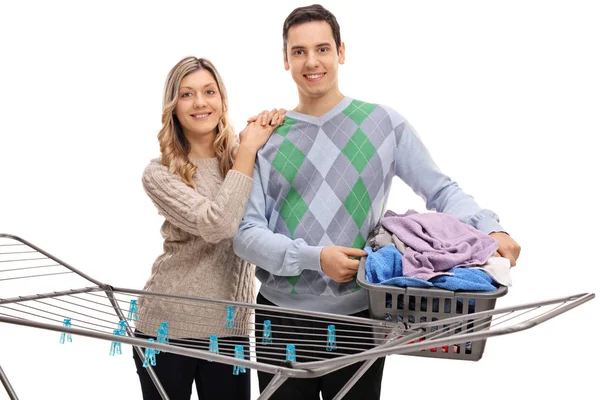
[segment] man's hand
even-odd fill
[[[326,246],[321,250],[320,257],[320,262],[323,273],[332,279],[337,282],[347,282],[352,280],[353,276],[357,273],[360,260],[351,259],[350,257],[362,257],[368,255],[364,250],[338,246]]]
[[[498,242],[498,246],[497,255],[501,256],[510,260],[511,266],[515,266],[518,258],[520,254],[521,249],[520,245],[511,238],[507,233],[501,232],[493,232],[489,234]]]

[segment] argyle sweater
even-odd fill
[[[323,246],[332,245],[363,248],[369,233],[378,223],[385,210],[393,176],[398,176],[425,200],[428,209],[448,213],[486,233],[503,230],[494,212],[482,209],[447,176],[440,172],[416,133],[402,116],[388,107],[366,103],[347,97],[320,118],[288,111],[283,125],[278,128],[258,154],[253,179],[253,186],[246,212],[234,241],[234,251],[242,258],[256,265],[261,294],[278,306],[344,314],[351,314],[368,308],[367,293],[354,281],[339,284],[321,272],[320,253]],[[401,209],[401,204],[394,204],[395,209]]]

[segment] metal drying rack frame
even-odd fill
[[[493,337],[529,329],[593,299],[594,293],[586,293],[500,309],[484,311],[427,322],[387,321],[196,297],[160,293],[116,287],[98,281],[25,240],[9,234],[0,234],[0,297],[3,285],[17,279],[40,280],[51,279],[57,275],[74,275],[85,284],[79,288],[0,298],[0,322],[59,332],[63,335],[79,335],[119,343],[131,344],[140,358],[145,359],[144,348],[228,364],[241,369],[248,368],[273,374],[270,384],[259,396],[259,400],[266,400],[289,378],[315,378],[356,363],[363,363],[354,375],[338,393],[334,399],[342,399],[377,358],[392,355],[417,354],[421,352],[444,348],[451,353],[460,346]],[[170,328],[167,342],[154,341],[150,346],[147,338],[137,336],[129,303],[142,298],[173,307],[194,318],[192,328],[212,332],[219,335],[223,350],[218,353],[211,351],[208,337],[197,339],[182,339],[190,324],[182,324],[175,312],[167,322],[180,330]],[[336,325],[334,350],[325,328],[309,342],[293,336],[299,334],[286,326],[272,326],[271,341],[263,342],[264,326],[253,323],[249,316],[260,313],[264,316],[276,316],[294,319],[316,319],[325,325]],[[224,312],[233,305],[236,316],[233,322],[249,339],[242,359],[231,350],[235,342],[227,338],[235,336],[225,322],[203,317],[203,313]],[[11,400],[19,399],[7,376],[0,366],[0,378]],[[151,365],[146,369],[163,399],[169,398]],[[295,344],[297,348],[296,358],[286,359],[286,344]],[[120,336],[113,333],[120,321],[126,328]],[[365,330],[369,338],[365,343]],[[70,324],[63,324],[68,317]],[[151,321],[155,326],[160,321]]]

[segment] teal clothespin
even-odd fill
[[[148,347],[145,350],[143,365],[144,368],[148,368],[149,365],[154,366],[156,366],[156,350],[152,348]],[[149,340],[148,338],[149,346],[153,343],[154,343],[154,339],[150,338]]]
[[[211,335],[210,337],[209,346],[209,351],[212,353],[219,354],[218,339],[219,338],[215,335]],[[212,360],[207,360],[210,362],[212,362]]]
[[[168,322],[162,321],[164,322],[161,322],[157,332],[157,342],[167,344],[169,343],[168,338]],[[156,354],[160,354],[160,350],[156,350]]]
[[[62,332],[61,335],[60,340],[60,344],[65,344],[65,338],[67,342],[72,342],[72,337],[71,333]],[[63,322],[63,326],[67,327],[71,327],[71,319],[69,318],[65,318]]]
[[[329,325],[328,328],[327,345],[326,349],[327,351],[331,351],[336,350],[337,346],[336,347],[335,327],[335,325]]]
[[[227,313],[226,317],[225,328],[230,329],[231,329],[235,328],[234,313],[234,307],[230,305],[231,306],[227,306]]]
[[[118,330],[123,333],[120,334],[125,335],[126,333],[126,321],[124,320],[120,320],[118,323]]]
[[[296,356],[295,345],[293,344],[288,344],[286,347],[286,361],[295,362],[296,362]]]
[[[110,356],[114,356],[116,354],[120,355],[122,354],[121,343],[117,341],[113,341],[111,344],[110,352]],[[119,329],[115,329],[113,332],[114,335],[119,336],[124,336],[126,332],[124,332]]]
[[[128,320],[132,321],[133,320],[137,321],[138,319],[138,315],[137,310],[138,312],[137,300],[131,300],[130,302],[130,306],[128,316]]]
[[[243,345],[235,345],[234,350],[235,358],[244,360],[244,349]],[[237,366],[237,365],[233,367],[233,375],[239,375],[240,371],[242,373],[246,373],[246,368],[242,366]]]
[[[263,324],[263,335],[262,342],[263,344],[267,344],[272,343],[272,338],[271,321],[269,320],[265,320]]]

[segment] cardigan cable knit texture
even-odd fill
[[[150,277],[147,281],[144,290],[156,292],[251,303],[255,296],[254,266],[242,260],[234,254],[231,239],[236,233],[248,199],[252,184],[252,178],[231,169],[223,180],[217,158],[190,160],[198,167],[193,177],[197,189],[187,186],[178,175],[173,174],[157,159],[151,161],[144,171],[142,179],[144,189],[165,220],[160,231],[164,239],[163,252],[153,264]],[[214,334],[220,336],[236,336],[247,335],[252,311],[235,307],[236,329],[225,329],[226,305],[154,296],[140,296],[137,329],[150,336],[156,336],[161,321],[169,321],[169,336],[175,338],[206,338]]]

